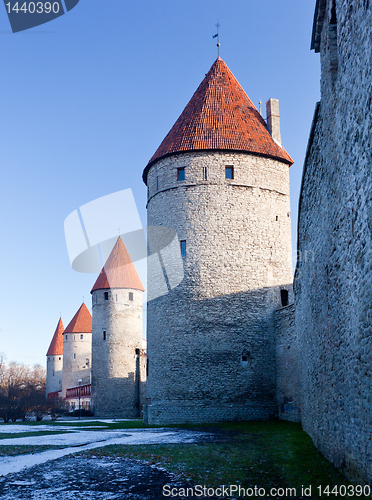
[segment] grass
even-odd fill
[[[0,433],[0,440],[5,439],[16,439],[26,437],[35,437],[47,435],[51,435],[64,434],[74,432],[72,431],[56,431],[50,430],[52,431],[40,431],[30,432],[8,433]]]
[[[281,495],[280,498],[301,498],[301,487],[312,487],[311,498],[341,498],[339,495],[325,495],[319,496],[317,487],[351,485],[339,471],[317,451],[310,438],[302,429],[300,425],[289,422],[275,421],[272,422],[255,422],[199,426],[198,429],[216,433],[216,442],[208,442],[197,444],[144,445],[138,446],[113,445],[83,453],[88,456],[110,456],[134,458],[161,465],[187,483],[203,485],[214,488],[223,485],[240,485],[245,488],[257,486],[269,492],[271,488],[296,488],[297,496]],[[342,498],[368,498],[363,496],[346,496]],[[279,497],[269,495],[273,499]]]
[[[97,420],[85,420],[63,421],[42,421],[38,422],[34,421],[28,422],[21,422],[11,423],[11,425],[24,426],[22,425],[32,426],[36,427],[41,425],[44,426],[49,426],[52,428],[53,426],[76,427],[88,427],[86,430],[90,430],[89,427],[94,426],[98,428],[91,430],[104,430],[129,429],[157,427],[165,427],[163,426],[150,426],[143,424],[142,419],[133,419],[126,421],[120,421],[109,423],[104,422]],[[6,426],[7,424],[0,424],[0,428],[2,425]],[[0,439],[2,434],[0,432]],[[35,435],[32,432],[31,435]]]
[[[11,446],[5,445],[0,447],[0,457],[6,457],[23,455],[28,454],[40,453],[44,451],[50,450],[61,449],[66,447],[64,446],[42,445],[31,446],[29,445],[15,445]],[[0,472],[1,475],[1,469]]]

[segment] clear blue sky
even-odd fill
[[[127,188],[132,189],[143,225],[146,225],[146,189],[141,177],[143,169],[183,109],[216,58],[215,23],[220,22],[221,55],[256,106],[259,94],[264,104],[270,96],[280,100],[282,142],[296,163],[291,168],[291,184],[293,235],[295,240],[298,197],[303,163],[315,103],[319,98],[319,56],[309,50],[315,0],[176,0],[145,0],[134,2],[123,0],[80,0],[79,4],[67,14],[49,23],[25,32],[12,34],[5,9],[0,7],[1,74],[0,78],[1,172],[0,194],[1,218],[0,352],[5,352],[7,359],[29,364],[45,364],[45,355],[61,313],[65,327],[80,306],[84,295],[87,306],[91,307],[90,291],[97,275],[76,273],[70,266],[64,236],[63,220],[78,207],[99,197]]]

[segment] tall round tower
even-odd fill
[[[118,418],[132,418],[140,415],[140,405],[142,386],[144,382],[144,374],[141,368],[141,356],[143,356],[142,341],[143,326],[142,321],[143,294],[144,288],[121,237],[119,237],[91,292],[92,296],[93,329],[92,344],[92,403],[95,416]]]
[[[62,390],[62,397],[66,398],[66,390],[74,387],[78,387],[80,379],[82,385],[90,384],[91,364],[92,325],[92,317],[84,302],[66,328],[63,335],[63,367]]]
[[[62,379],[63,357],[63,338],[64,326],[61,318],[60,318],[47,353],[46,386],[46,395],[53,394],[54,392],[55,400],[58,396],[58,393],[62,391]]]
[[[185,274],[183,282],[167,294],[149,302],[147,315],[148,359],[147,400],[147,421],[152,424],[253,419],[265,419],[278,413],[275,398],[275,355],[274,310],[290,301],[292,290],[290,211],[289,194],[289,167],[293,162],[281,145],[278,100],[270,99],[267,104],[268,124],[261,116],[222,59],[218,58],[184,110],[144,170],[143,179],[148,188],[148,226],[167,226],[177,231]]]

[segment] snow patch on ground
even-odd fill
[[[125,432],[121,431],[112,431],[104,430],[100,432],[88,431],[78,429],[72,433],[58,435],[36,436],[14,439],[13,438],[0,440],[0,445],[44,445],[67,446],[64,449],[50,450],[40,453],[0,458],[0,474],[4,476],[10,474],[69,455],[83,451],[115,444],[130,445],[172,443],[190,443],[195,442],[207,435],[202,433],[185,430],[153,429],[146,430],[126,429]]]

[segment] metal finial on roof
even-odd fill
[[[215,38],[217,37],[217,41],[218,57],[219,55],[219,50],[220,46],[219,37],[219,29],[220,25],[217,21],[217,24],[215,25],[217,28],[217,33],[212,37]]]
[[[261,99],[261,95],[259,95],[259,112],[262,117],[261,106],[262,102]]]

